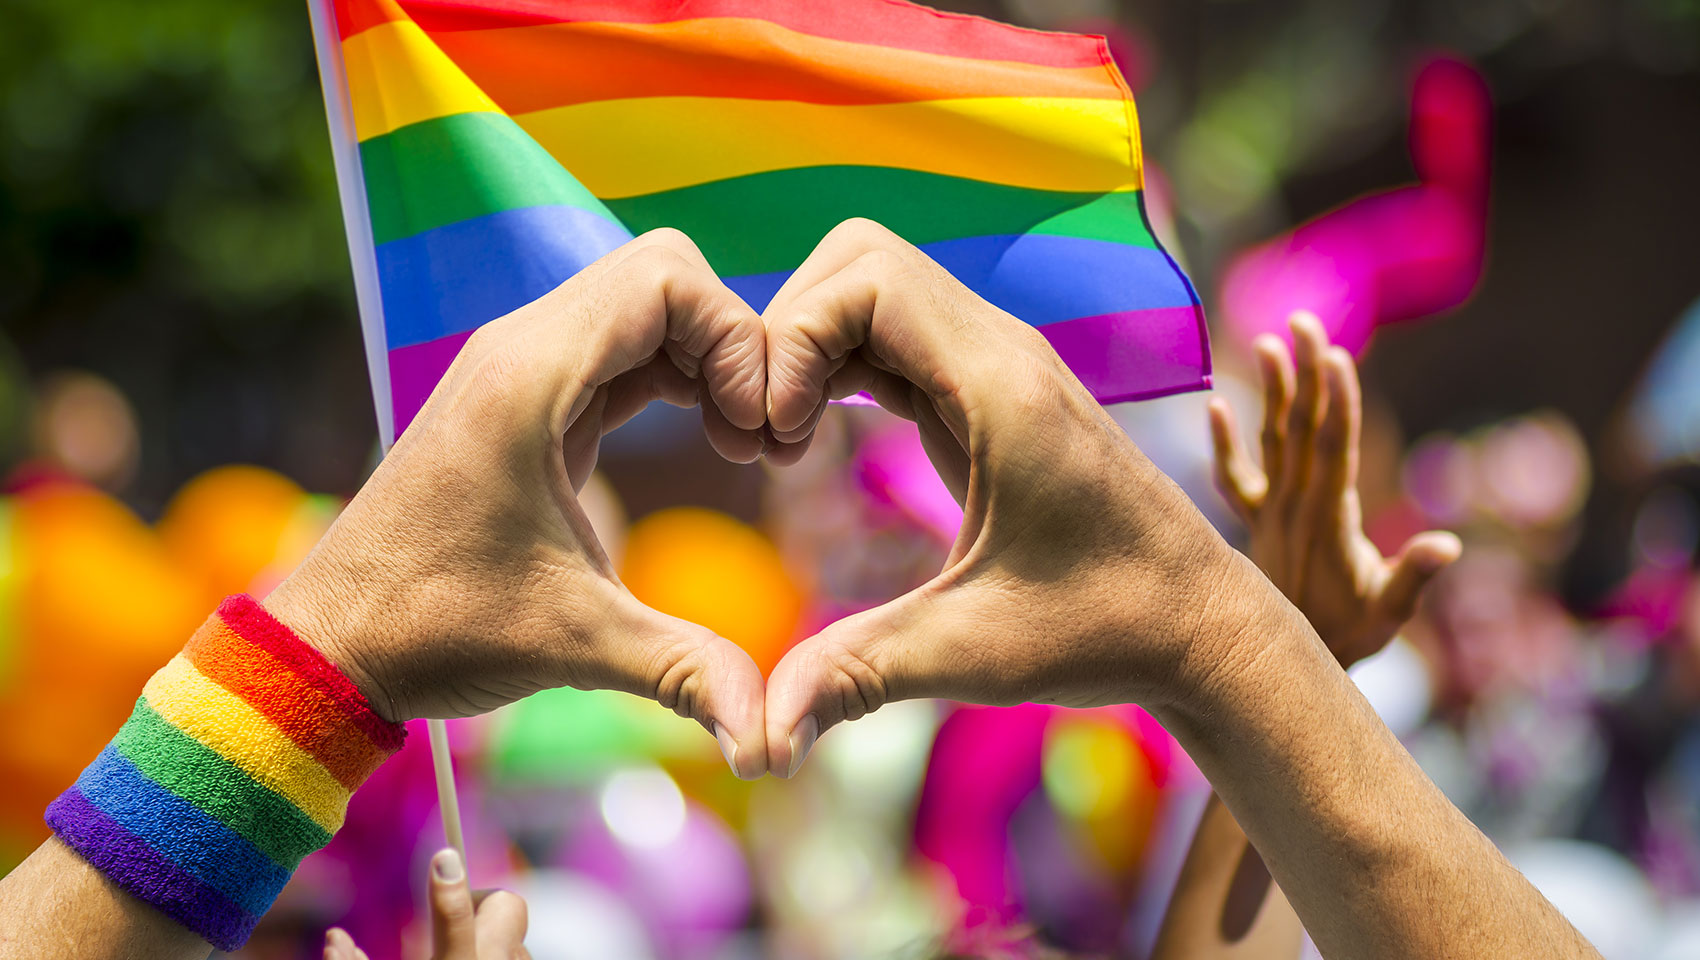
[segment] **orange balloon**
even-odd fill
[[[9,732],[0,741],[0,821],[13,838],[38,838],[46,834],[40,819],[43,807],[91,761],[129,713],[147,678],[178,650],[214,607],[217,596],[180,570],[149,527],[116,500],[91,488],[52,484],[14,499],[12,514],[17,584],[11,670],[0,696],[0,728]]]
[[[759,531],[725,514],[703,508],[681,507],[658,511],[637,522],[629,533],[620,570],[622,579],[638,599],[662,612],[703,625],[747,650],[766,676],[796,638],[804,606],[803,594],[773,543]]]
[[[309,497],[297,484],[276,472],[255,466],[235,465],[208,470],[184,485],[172,499],[157,528],[167,550],[185,570],[203,579],[209,590],[221,596],[241,592],[266,593],[301,560],[315,536],[302,547],[293,533]]]

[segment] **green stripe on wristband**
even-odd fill
[[[141,697],[132,714],[113,740],[113,746],[148,777],[198,807],[237,833],[286,869],[294,869],[303,857],[328,843],[331,835],[286,799],[259,784],[225,758],[161,718]]]

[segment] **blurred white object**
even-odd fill
[[[678,786],[666,772],[657,767],[621,770],[611,776],[603,787],[600,808],[609,831],[624,844],[648,850],[666,847],[678,838],[685,824],[686,810],[684,798]]]
[[[1693,960],[1700,957],[1700,902],[1691,901],[1672,905],[1661,942],[1650,954],[1647,960]]]
[[[1642,458],[1653,465],[1685,460],[1700,461],[1700,418],[1693,415],[1700,405],[1700,306],[1699,301],[1689,307],[1657,350],[1651,363],[1641,378],[1630,407],[1630,427]]]
[[[1355,664],[1348,672],[1365,697],[1396,736],[1403,739],[1418,730],[1430,713],[1433,695],[1433,683],[1427,663],[1419,652],[1401,637],[1396,637],[1383,650]]]
[[[1662,918],[1654,893],[1641,872],[1630,861],[1604,846],[1574,840],[1546,839],[1505,846],[1504,854],[1608,960],[1645,960],[1662,939]]]
[[[513,890],[528,901],[529,927],[525,943],[534,960],[653,960],[655,955],[643,924],[627,904],[601,884],[568,871],[538,871],[523,876],[515,884]]]
[[[816,748],[812,762],[831,773],[835,786],[850,806],[860,808],[860,813],[881,815],[895,810],[909,815],[918,795],[934,739],[941,721],[940,707],[932,701],[915,700],[890,704],[854,723],[840,725]]]

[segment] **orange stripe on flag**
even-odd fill
[[[810,36],[764,20],[730,18],[689,20],[663,24],[563,23],[495,30],[436,33],[429,38],[510,115],[595,100],[674,96],[791,100],[825,104],[872,104],[973,97],[1121,98],[1121,89],[1107,67],[1065,68],[959,57]]]

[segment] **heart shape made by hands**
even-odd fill
[[[678,231],[653,231],[616,250],[536,302],[487,325],[470,339],[415,421],[311,557],[267,600],[280,617],[321,642],[391,718],[479,713],[547,687],[611,688],[649,697],[710,729],[739,776],[793,775],[820,732],[895,699],[926,696],[996,704],[1036,700],[1082,705],[1129,701],[1171,681],[1191,651],[1196,619],[1171,614],[1203,601],[1199,577],[1234,556],[1182,493],[1140,454],[1036,330],[978,297],[914,247],[871,221],[849,221],[830,232],[758,316],[719,280],[695,246]],[[964,522],[939,576],[889,603],[838,621],[792,648],[765,681],[749,654],[711,631],[644,606],[620,583],[575,496],[594,466],[601,437],[656,400],[700,406],[708,440],[729,461],[793,463],[802,456],[829,401],[866,391],[885,409],[917,423],[925,451],[964,509]]]

